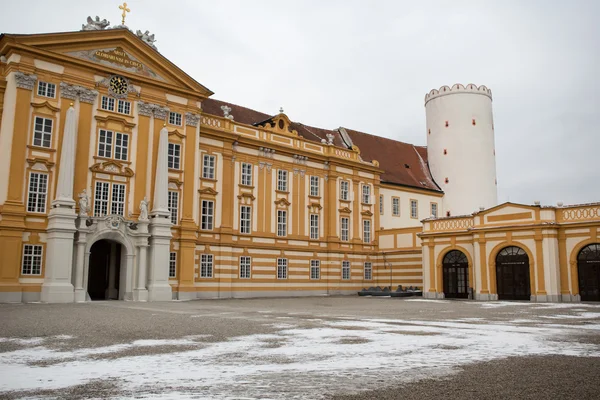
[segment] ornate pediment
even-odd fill
[[[240,200],[242,200],[249,199],[250,201],[254,201],[255,199],[255,197],[252,193],[244,192],[239,195],[236,197]]]
[[[179,131],[178,129],[175,129],[169,132],[168,133],[169,136],[174,136],[179,138],[183,140],[186,136],[180,132]]]
[[[273,202],[278,206],[282,207],[286,207],[292,204],[287,200],[288,199],[282,197],[282,198],[279,199]]]
[[[60,109],[60,108],[53,105],[49,102],[45,101],[43,102],[36,103],[32,102],[31,106],[38,112],[46,113],[51,115],[61,110]]]
[[[100,173],[104,173],[113,175],[117,175],[129,177],[132,177],[134,174],[133,170],[116,161],[108,161],[94,164],[89,168],[93,172]]]
[[[311,213],[318,213],[323,208],[320,204],[316,202],[312,202],[312,203],[307,206],[307,207]]]
[[[55,163],[47,159],[41,158],[34,158],[32,159],[28,159],[26,160],[27,162],[30,166],[32,170],[43,171],[49,171],[51,167],[55,165]]]
[[[291,128],[291,122],[289,118],[281,111],[279,114],[275,116],[261,122],[255,123],[254,125],[276,133],[291,135],[297,137],[299,132]]]
[[[203,195],[206,195],[215,196],[219,193],[216,190],[211,187],[207,187],[200,189],[198,192]]]
[[[176,190],[180,188],[183,183],[183,182],[178,179],[174,178],[171,178],[170,177],[168,186],[170,190],[171,189]]]
[[[370,210],[365,210],[361,212],[361,215],[370,217],[374,215],[373,214]]]
[[[347,207],[340,208],[338,211],[341,213],[348,213],[348,214],[352,212],[352,211],[349,207],[345,206]]]
[[[108,129],[117,130],[122,132],[129,133],[133,130],[131,129],[137,125],[131,122],[124,118],[111,115],[104,116],[96,115],[95,118],[100,128],[104,128]]]

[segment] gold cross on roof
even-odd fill
[[[120,10],[123,10],[122,17],[122,25],[125,25],[125,21],[126,13],[131,11],[129,10],[131,9],[127,8],[127,4],[125,1],[122,6],[121,4],[119,7]]]

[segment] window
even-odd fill
[[[418,218],[418,204],[417,200],[411,200],[410,202],[410,206],[411,218],[415,219]]]
[[[131,104],[129,101],[123,100],[118,100],[117,108],[117,112],[123,114],[129,115],[131,110]]]
[[[366,243],[370,243],[371,241],[371,221],[369,220],[363,220],[363,242]]]
[[[349,189],[349,182],[347,181],[340,181],[340,199],[343,200],[349,200],[349,195],[348,197]]]
[[[370,204],[370,186],[368,185],[363,185],[362,188],[362,203],[366,204]]]
[[[105,158],[114,158],[114,159],[126,161],[128,157],[129,135],[117,132],[108,131],[108,130],[101,129],[99,132],[98,151],[98,156]],[[114,147],[113,144],[113,139],[114,141]]]
[[[115,99],[110,97],[104,96],[102,96],[101,103],[101,109],[110,111],[114,111],[115,105]]]
[[[372,278],[372,263],[370,262],[365,262],[364,265],[364,279],[367,280],[371,280]]]
[[[286,236],[287,234],[287,211],[283,210],[278,210],[277,213],[277,236]]]
[[[203,157],[203,178],[208,179],[215,179],[215,156],[211,155],[206,155],[206,153]]]
[[[285,170],[278,170],[277,190],[285,192],[287,192],[288,188],[287,184],[288,172]]]
[[[288,260],[284,258],[278,258],[277,261],[277,279],[287,279],[287,268]]]
[[[111,214],[116,215],[124,216],[125,194],[125,190],[126,186],[123,184],[118,184],[112,183],[112,197],[111,210]]]
[[[342,279],[345,280],[349,280],[350,278],[350,273],[351,271],[350,266],[350,262],[346,260],[345,260],[343,261],[342,262]]]
[[[51,98],[55,98],[56,90],[56,84],[40,81],[38,83],[38,89],[37,93],[39,96]]]
[[[179,192],[175,191],[169,191],[168,194],[168,208],[170,212],[171,223],[174,225],[178,225],[178,204]]]
[[[349,239],[349,218],[347,217],[342,217],[341,220],[341,232],[340,237],[341,235],[341,241],[348,241]]]
[[[240,259],[240,278],[247,279],[251,278],[250,277],[251,271],[251,257],[247,256],[241,256]]]
[[[114,158],[118,160],[122,160],[126,161],[128,154],[128,148],[129,140],[128,142],[129,135],[120,133],[116,132],[115,150],[115,154]]]
[[[317,214],[310,214],[310,239],[317,240],[319,239],[319,215]]]
[[[108,214],[109,193],[110,183],[106,182],[96,182],[95,188],[94,199],[94,216],[104,216]]]
[[[310,279],[320,279],[320,261],[318,260],[311,260],[310,263]]]
[[[182,114],[175,112],[169,112],[169,124],[174,125],[181,126],[182,124]]]
[[[176,276],[176,269],[177,253],[175,252],[170,252],[169,265],[169,278],[175,278]]]
[[[201,260],[200,277],[203,278],[212,278],[213,276],[213,255],[211,254],[202,254],[201,256]]]
[[[384,213],[384,199],[383,195],[380,195],[379,199],[379,203],[380,215],[383,215]]]
[[[393,216],[399,216],[400,214],[400,199],[396,197],[392,198],[392,212]]]
[[[319,177],[317,176],[310,176],[310,195],[313,196],[319,196]]]
[[[32,172],[29,177],[28,195],[27,212],[46,213],[46,204],[48,180],[48,174],[36,173]]]
[[[43,147],[50,148],[51,146],[53,120],[51,119],[39,117],[35,117],[34,130],[33,145]]]
[[[173,169],[180,169],[180,160],[181,148],[180,144],[168,143],[168,168]]]
[[[206,230],[213,230],[214,208],[214,201],[202,200],[201,225],[201,229]]]
[[[438,207],[437,203],[431,203],[431,216],[437,218],[438,214]]]
[[[42,255],[42,251],[43,249],[41,245],[29,245],[25,244],[23,250],[22,275],[41,275]]]
[[[243,234],[250,234],[251,232],[251,207],[249,206],[241,206],[240,211],[240,233]]]
[[[251,186],[252,184],[252,165],[248,163],[242,163],[241,166],[241,183],[242,185]]]

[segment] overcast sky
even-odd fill
[[[281,105],[292,120],[319,127],[332,129],[341,126],[420,145],[426,144],[424,95],[432,88],[459,83],[484,84],[493,90],[499,200],[529,203],[539,199],[543,204],[600,202],[600,8],[600,1],[324,1],[189,1],[129,0],[128,27],[154,33],[161,53],[216,94],[212,97],[275,115]],[[121,21],[117,1],[1,1],[0,32],[27,33],[80,30],[88,15],[98,15],[116,25]]]

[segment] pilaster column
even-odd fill
[[[80,227],[78,230],[76,245],[75,279],[74,283],[75,291],[75,302],[82,302],[86,301],[86,296],[87,292],[84,283],[84,270],[87,263],[86,262],[85,248],[87,243],[87,235],[89,231],[86,227]],[[84,221],[80,219],[80,223],[84,224]]]
[[[360,180],[353,178],[352,181],[353,190],[352,207],[353,209],[352,214],[353,228],[352,226],[353,235],[352,242],[358,244],[363,244],[360,236],[360,226],[361,222],[360,211],[360,204],[362,200],[362,194],[360,191]]]
[[[148,250],[149,246],[148,239],[149,235],[148,230],[148,221],[138,220],[138,228],[137,230],[135,244],[138,256],[137,261],[137,277],[135,287],[133,291],[133,299],[136,301],[148,301],[148,292],[147,285],[148,279],[147,275],[148,269]],[[168,269],[168,264],[164,267]]]
[[[222,190],[223,194],[222,196],[221,213],[222,213],[221,222],[220,233],[228,235],[228,238],[221,237],[221,241],[230,241],[231,239],[230,235],[233,231],[233,210],[234,198],[233,193],[234,171],[233,165],[234,163],[234,157],[231,149],[230,144],[226,143],[226,146],[223,150],[223,169],[221,178],[223,182]]]
[[[326,205],[325,210],[327,221],[327,242],[338,241],[339,239],[337,228],[338,212],[336,191],[337,189],[338,176],[334,175],[330,173],[327,178],[326,184],[327,190]]]

